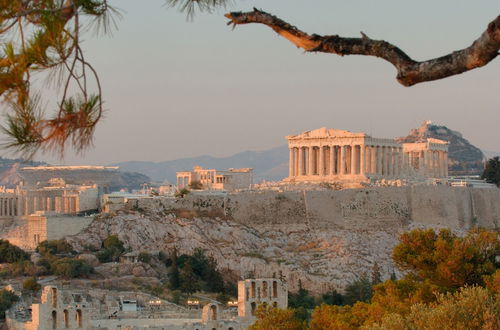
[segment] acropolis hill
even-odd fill
[[[299,278],[305,287],[317,293],[324,292],[331,288],[341,289],[364,273],[369,273],[376,261],[381,268],[383,278],[388,278],[392,271],[397,271],[390,256],[399,234],[416,227],[431,228],[449,228],[460,233],[474,226],[490,228],[500,228],[500,189],[477,189],[422,185],[402,187],[377,187],[360,189],[277,192],[243,192],[219,196],[201,196],[191,195],[178,199],[172,199],[159,197],[130,201],[126,209],[113,216],[103,216],[78,235],[68,238],[71,243],[80,248],[88,244],[99,245],[109,234],[115,234],[135,251],[141,251],[146,244],[149,250],[170,250],[176,247],[179,253],[188,253],[199,247],[207,251],[216,258],[221,269],[236,277],[244,277],[253,271],[257,277],[264,277],[281,272],[288,278],[290,290],[296,290]]]
[[[16,192],[5,192],[0,214],[5,216],[2,233],[15,244],[33,249],[44,239],[58,239],[64,237],[80,252],[88,254],[89,246],[101,247],[104,239],[116,234],[135,255],[142,251],[161,251],[191,254],[199,247],[216,259],[221,270],[232,280],[249,277],[270,278],[277,274],[283,275],[292,291],[296,291],[300,279],[305,288],[318,294],[334,288],[340,290],[363,274],[368,274],[377,263],[384,280],[397,270],[391,259],[391,252],[400,234],[414,228],[448,228],[461,233],[473,227],[500,228],[500,190],[491,185],[483,189],[450,186],[447,170],[448,142],[424,135],[409,142],[399,142],[394,139],[372,137],[364,133],[354,133],[342,130],[321,128],[286,137],[289,142],[288,178],[280,183],[251,187],[253,170],[249,168],[231,168],[224,170],[196,167],[178,172],[178,188],[189,188],[191,192],[174,195],[175,187],[149,194],[110,194],[98,195],[103,189],[89,185],[91,181],[107,184],[117,171],[115,167],[42,167],[25,169],[25,183]],[[125,276],[151,276],[158,280],[162,274],[148,271],[140,265],[97,263],[96,271],[106,278],[115,276],[114,282]],[[88,211],[102,212],[96,215],[79,216]],[[14,213],[24,216],[18,221],[11,219]]]

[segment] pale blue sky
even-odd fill
[[[114,4],[126,11],[113,37],[96,38],[89,34],[85,43],[86,55],[100,73],[108,113],[97,129],[95,147],[81,157],[68,153],[64,162],[70,164],[102,164],[130,160],[159,161],[199,155],[227,156],[245,150],[263,150],[284,144],[284,136],[324,126],[360,132],[367,132],[379,137],[401,136],[427,119],[460,131],[473,143],[486,150],[500,150],[500,144],[497,134],[500,121],[500,59],[496,59],[486,67],[447,79],[406,88],[396,83],[394,67],[381,60],[367,57],[304,53],[266,27],[258,25],[242,25],[232,31],[223,15],[224,9],[212,14],[198,14],[193,22],[187,22],[184,14],[163,7],[163,0],[114,0]],[[252,1],[246,0],[238,2],[228,10],[249,10],[254,6],[275,14],[309,33],[358,36],[361,30],[372,38],[387,40],[397,45],[415,59],[427,59],[469,46],[486,28],[487,24],[500,13],[499,0],[469,1],[450,0],[432,1],[388,1],[282,0]],[[58,162],[55,158],[40,154],[37,159]]]

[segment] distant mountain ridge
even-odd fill
[[[288,176],[288,147],[286,145],[263,151],[246,151],[227,157],[223,157],[219,158],[206,155],[195,157],[159,162],[134,161],[115,163],[111,165],[119,166],[121,171],[137,172],[149,176],[152,180],[160,182],[167,181],[174,184],[176,180],[176,172],[189,170],[196,166],[201,166],[205,168],[213,168],[221,170],[231,168],[247,168],[249,167],[254,169],[254,182],[258,182],[262,180],[280,180]]]

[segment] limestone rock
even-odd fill
[[[30,261],[34,264],[36,265],[40,260],[42,257],[40,253],[34,252],[36,253],[32,253],[30,257]]]
[[[219,268],[224,274],[231,273],[243,278],[251,274],[257,277],[281,276],[287,279],[290,290],[297,290],[299,278],[304,287],[318,294],[333,288],[342,289],[364,273],[369,275],[376,261],[383,279],[388,279],[393,271],[398,272],[391,259],[392,250],[400,234],[414,228],[449,228],[457,232],[462,232],[475,225],[490,228],[500,227],[500,189],[471,189],[440,186],[414,186],[410,187],[384,187],[360,189],[287,192],[254,192],[231,194],[222,197],[204,196],[194,196],[181,199],[155,198],[141,200],[138,205],[142,212],[124,212],[115,216],[103,217],[94,221],[87,229],[77,235],[65,238],[79,251],[90,242],[99,242],[114,233],[133,251],[163,251],[170,254],[175,246],[179,255],[190,254],[197,248],[203,249],[217,260]],[[143,269],[134,269],[138,264],[123,264],[111,263],[98,266],[95,270],[107,277],[128,274],[154,274],[143,264]]]

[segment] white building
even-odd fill
[[[235,169],[231,168],[227,170],[205,169],[199,166],[195,166],[192,171],[176,172],[177,182],[177,186],[178,190],[185,189],[220,190],[230,191],[247,189],[251,188],[253,177],[253,169],[249,168],[243,168]]]

